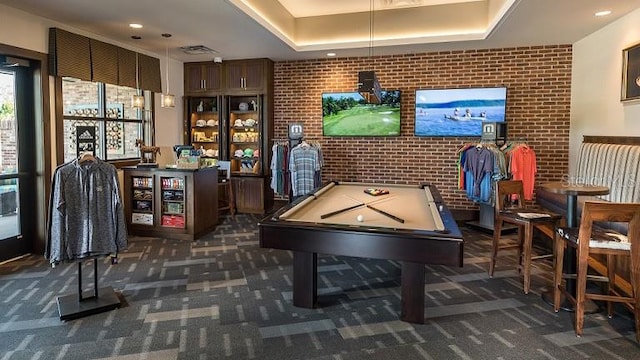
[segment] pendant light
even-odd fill
[[[371,71],[358,71],[358,91],[367,103],[372,103],[376,104],[381,102],[381,88],[377,79],[377,77],[374,71],[370,70]],[[370,0],[369,29],[370,34],[369,41],[369,57],[373,63],[372,57],[373,59],[374,33],[374,0]]]
[[[166,77],[166,93],[161,94],[161,106],[164,108],[175,108],[175,96],[169,92],[169,61],[168,42],[168,38],[172,36],[171,34],[167,33],[163,33],[162,36],[166,38],[166,44],[165,48],[166,52],[166,69],[165,73]]]
[[[138,109],[143,109],[145,105],[145,100],[143,95],[139,95],[140,91],[139,86],[139,71],[138,54],[136,51],[136,92],[132,97],[132,107]]]

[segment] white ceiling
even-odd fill
[[[227,60],[234,59],[267,57],[277,61],[322,58],[330,51],[336,52],[338,57],[369,55],[369,27],[350,24],[344,14],[355,12],[370,14],[371,0],[111,0],[99,1],[77,0],[0,0],[0,4],[16,8],[103,37],[164,56],[166,46],[170,47],[170,57],[182,61],[205,61],[217,56]],[[437,51],[556,44],[571,44],[636,9],[640,8],[640,0],[374,0],[375,13],[410,11],[428,11],[438,9],[438,14],[446,14],[444,23],[463,24],[479,20],[466,13],[449,11],[466,6],[477,6],[482,2],[488,10],[496,3],[512,3],[506,10],[503,17],[492,18],[486,14],[478,14],[487,27],[473,34],[415,37],[411,39],[398,37],[383,42],[384,35],[376,27],[374,41],[375,55],[382,55]],[[350,42],[300,45],[303,41],[295,25],[308,19],[321,19],[327,32],[351,25],[363,36]],[[177,48],[190,45],[204,45],[215,50],[214,54],[192,55],[184,54]],[[278,17],[270,18],[263,12],[252,10],[252,3],[274,8]],[[612,14],[605,17],[594,17],[594,12],[604,9],[612,10]],[[272,24],[279,22],[290,26],[288,34],[293,39],[287,39],[287,32]],[[135,22],[145,25],[139,30],[130,29],[127,24]],[[413,27],[422,26],[421,21],[406,21]],[[424,21],[424,27],[435,26],[436,21]],[[404,25],[397,22],[388,25],[397,29]],[[174,34],[167,40],[162,37],[162,33]],[[131,35],[140,35],[142,40],[132,40]]]
[[[372,0],[322,0],[318,1],[296,0],[278,0],[278,2],[287,9],[292,16],[296,18],[348,13],[365,12],[387,9],[442,5],[447,4],[473,2],[479,2],[485,0]]]

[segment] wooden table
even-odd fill
[[[567,197],[567,213],[566,218],[568,227],[578,227],[577,210],[577,200],[578,196],[592,196],[605,195],[609,194],[609,188],[605,186],[600,186],[567,182],[562,181],[560,182],[553,182],[542,184],[541,187],[550,192],[568,196]]]
[[[579,227],[579,221],[577,212],[578,196],[590,196],[607,195],[610,191],[608,187],[604,186],[574,183],[572,182],[560,181],[542,184],[541,187],[550,192],[567,196],[567,212],[566,217],[567,223],[567,227]],[[564,263],[572,275],[576,273],[576,255],[575,248],[569,246],[565,252]],[[576,283],[574,278],[568,278],[566,281],[566,290],[575,297],[576,291]],[[544,292],[542,295],[544,300],[553,304],[553,293]],[[569,311],[573,311],[573,307],[564,300],[561,309]]]
[[[366,183],[331,182],[262,220],[259,224],[261,247],[293,251],[293,304],[298,307],[313,308],[317,301],[317,253],[395,260],[402,262],[401,279],[401,320],[414,323],[424,323],[425,264],[463,266],[463,239],[460,231],[435,186],[425,185],[401,185]],[[387,189],[389,194],[372,197],[363,191],[369,188]]]

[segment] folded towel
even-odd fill
[[[551,215],[543,213],[533,213],[529,212],[525,213],[523,212],[519,212],[516,214],[520,217],[528,219],[534,219],[547,217],[551,217]]]

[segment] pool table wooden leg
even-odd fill
[[[422,324],[425,322],[424,307],[425,292],[424,288],[425,280],[425,273],[424,264],[402,261],[401,284],[401,320],[412,323],[417,323]]]
[[[293,266],[293,304],[298,307],[311,308],[315,307],[317,300],[317,253],[302,252],[294,251]]]

